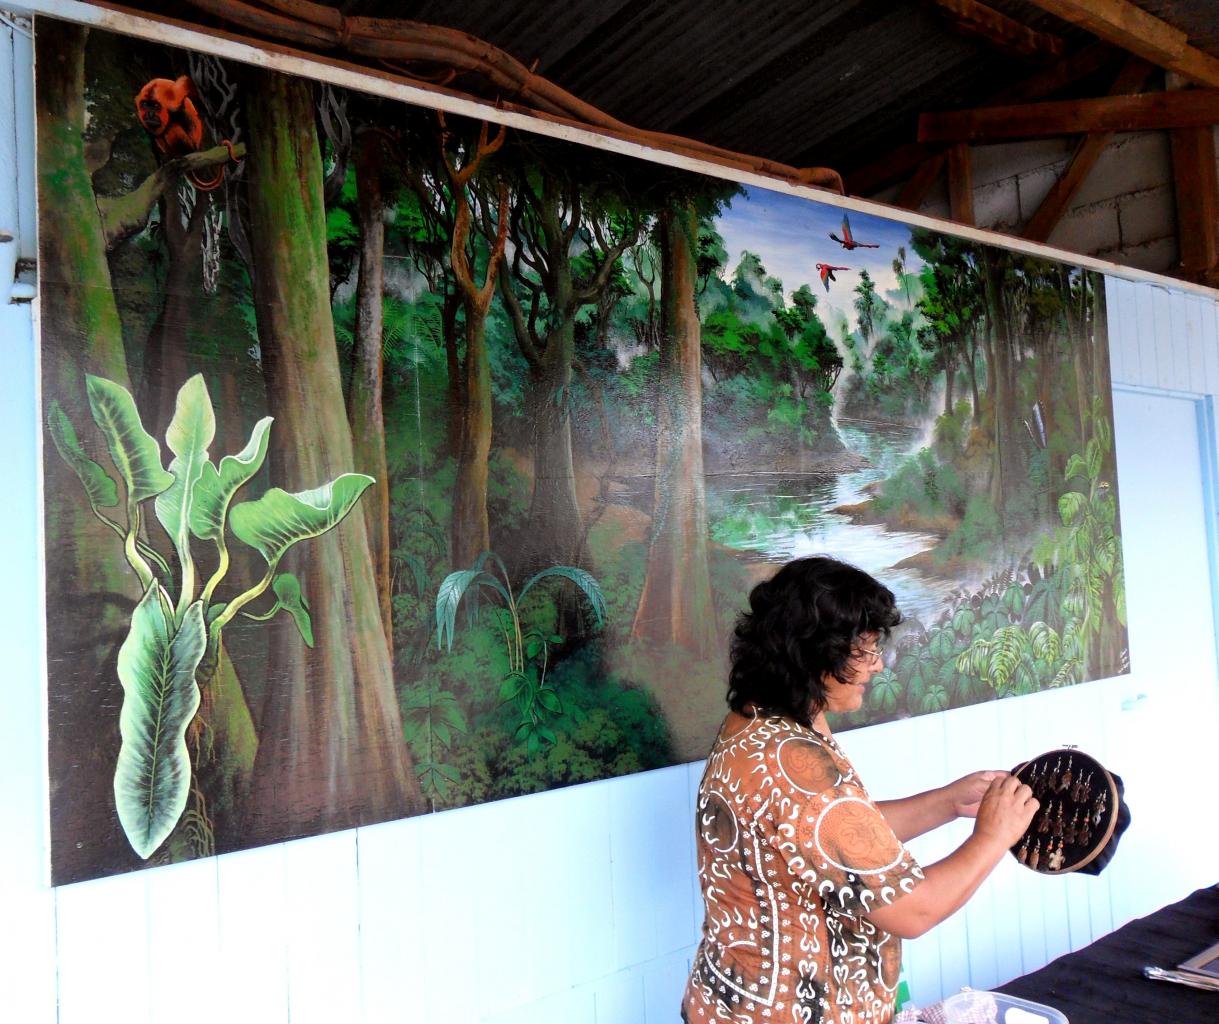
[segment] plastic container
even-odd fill
[[[964,990],[943,1000],[942,1004],[947,1024],[1012,1024],[1069,1024],[1068,1018],[1056,1009],[1042,1004],[1001,993],[985,991]]]

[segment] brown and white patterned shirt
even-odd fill
[[[877,928],[863,914],[911,890],[924,875],[871,799],[847,757],[833,739],[780,716],[751,718],[730,712],[711,751],[699,790],[696,823],[700,882],[706,907],[703,934],[682,1005],[682,1019],[690,1024],[716,1021],[737,1024],[886,1024],[892,1016],[901,960],[900,940]]]

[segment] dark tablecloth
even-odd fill
[[[1052,1006],[1066,1015],[1071,1024],[1219,1024],[1219,994],[1142,977],[1143,965],[1171,968],[1219,941],[1219,885],[1197,891],[1185,899],[1128,924],[1084,948],[1057,959],[1041,969],[998,987],[998,991]]]

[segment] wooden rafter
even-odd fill
[[[947,153],[950,214],[951,219],[960,223],[973,225],[975,221],[973,202],[973,184],[971,160],[968,146],[964,143],[958,143],[950,148]]]
[[[1046,98],[1098,71],[1116,59],[1117,52],[1107,44],[1095,43],[1053,65],[1005,89],[990,98],[990,103],[1001,104],[1033,101]],[[900,146],[847,175],[847,192],[854,195],[868,195],[911,173],[929,158],[943,155],[946,145],[910,143]]]
[[[901,208],[912,210],[918,210],[943,169],[946,159],[945,153],[941,152],[922,162],[894,199],[893,204]]]
[[[1034,30],[994,9],[974,0],[929,0],[932,4],[941,10],[951,27],[958,32],[982,39],[996,48],[1027,59],[1044,59],[1061,57],[1065,48],[1061,36],[1047,32]]]
[[[1219,286],[1219,182],[1216,170],[1216,154],[1213,129],[1207,128],[1187,128],[1172,131],[1170,135],[1171,153],[1176,204],[1181,275],[1188,279]]]
[[[1219,86],[1219,60],[1190,44],[1186,33],[1144,10],[1128,0],[1028,0],[1033,4],[1066,21],[1084,28],[1111,43],[1167,69],[1175,71],[1191,81],[1204,86]]]
[[[1095,132],[1080,139],[1064,170],[1022,230],[1022,237],[1035,241],[1046,241],[1068,208],[1072,199],[1112,139],[1113,132]],[[1154,66],[1143,59],[1131,56],[1119,73],[1108,93],[1112,96],[1138,93],[1144,86]]]
[[[1219,89],[1193,89],[1138,95],[1037,103],[920,115],[919,142],[980,142],[1086,133],[1096,131],[1131,131],[1210,126],[1219,124]]]

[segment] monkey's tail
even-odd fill
[[[197,190],[205,192],[213,191],[223,183],[225,175],[225,168],[221,165],[213,179],[202,178],[196,171],[188,174],[189,179]],[[237,161],[237,157],[231,141],[226,139],[221,142],[228,150],[230,160]]]

